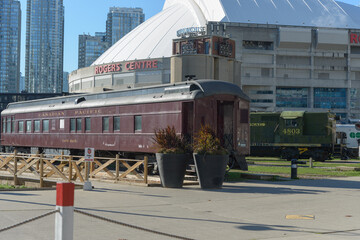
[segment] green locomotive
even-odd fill
[[[250,114],[251,146],[251,156],[281,156],[282,158],[290,160],[294,158],[312,158],[318,161],[324,161],[330,158],[334,152],[334,148],[336,144],[336,121],[335,114],[328,112],[316,112],[294,111],[285,111],[277,113],[269,112],[255,112]]]

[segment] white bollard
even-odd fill
[[[73,240],[73,235],[74,213],[74,183],[57,183],[56,194],[57,194],[56,199],[56,210],[60,210],[55,214],[55,240]]]

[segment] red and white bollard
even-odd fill
[[[56,210],[60,210],[55,214],[55,240],[72,240],[73,238],[74,211],[74,190],[75,188],[74,183],[57,183],[56,192],[57,193],[56,200]]]

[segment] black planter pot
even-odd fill
[[[215,188],[220,188],[222,187],[229,158],[229,155],[202,155],[194,153],[193,155],[196,168],[197,175],[199,180],[200,186],[202,189]]]
[[[182,187],[186,169],[187,158],[187,154],[170,154],[156,153],[156,157],[161,183],[163,187],[172,188],[180,188]]]

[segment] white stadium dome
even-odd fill
[[[355,6],[332,0],[220,0],[166,0],[162,11],[158,14],[147,20],[121,39],[111,47],[95,61],[92,65],[99,65],[114,62],[141,59],[168,57],[172,56],[172,39],[177,38],[176,32],[180,29],[191,27],[196,27],[205,26],[207,22],[213,21],[218,22],[228,22],[268,24],[299,26],[309,26],[352,29],[360,29],[360,8]]]

